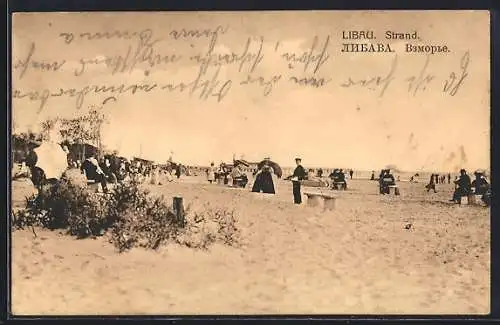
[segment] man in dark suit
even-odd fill
[[[301,181],[306,178],[306,174],[307,175],[305,170],[301,164],[301,158],[296,158],[295,160],[297,166],[294,171],[292,178],[293,191],[294,201],[295,204],[300,204],[302,203],[301,192]]]
[[[454,182],[456,187],[453,197],[450,201],[453,201],[460,204],[461,202],[461,197],[464,196],[471,194],[471,180],[469,176],[467,174],[465,169],[461,169],[460,172],[460,177]]]

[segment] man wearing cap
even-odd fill
[[[297,166],[294,171],[293,173],[292,180],[293,189],[294,203],[296,204],[300,204],[302,203],[301,192],[301,180],[305,179],[306,175],[306,171],[305,170],[301,164],[301,158],[295,158],[295,161]]]

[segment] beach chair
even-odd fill
[[[476,204],[476,196],[472,193],[469,194],[461,195],[459,204],[462,205],[472,205]]]

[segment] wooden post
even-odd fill
[[[185,223],[184,213],[183,198],[178,196],[177,196],[173,198],[173,210],[176,216],[176,219],[179,224],[184,225]]]

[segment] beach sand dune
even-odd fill
[[[305,206],[293,205],[290,183],[280,181],[277,195],[266,199],[247,191],[200,183],[202,179],[190,178],[160,186],[148,186],[155,192],[163,195],[170,200],[173,195],[182,195],[195,209],[210,201],[213,206],[224,206],[235,210],[241,232],[241,247],[214,246],[207,251],[194,250],[172,244],[157,251],[138,249],[119,254],[105,238],[78,240],[56,231],[36,229],[36,238],[32,230],[15,231],[12,235],[12,310],[15,315],[124,314],[416,314],[487,314],[490,308],[490,239],[489,208],[451,205],[447,202],[452,192],[452,185],[438,185],[438,194],[425,193],[424,184],[401,183],[401,197],[377,195],[377,182],[354,180],[349,183],[350,191],[342,192],[336,210],[327,212]],[[17,191],[14,183],[13,198],[18,202],[25,191]]]

